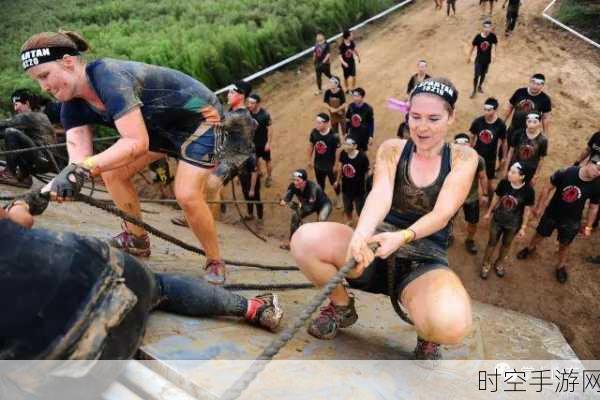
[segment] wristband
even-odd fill
[[[85,168],[91,172],[97,166],[95,161],[92,156],[87,156],[83,161],[81,165]]]
[[[415,239],[416,235],[416,233],[411,229],[405,229],[400,231],[401,236],[404,243],[407,244],[411,242]]]

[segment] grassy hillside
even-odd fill
[[[561,0],[555,14],[557,19],[576,30],[589,37],[596,42],[600,44],[600,0]]]
[[[105,0],[92,2],[81,0],[52,0],[18,1],[0,0],[3,16],[0,21],[0,83],[0,109],[8,107],[7,97],[13,89],[22,86],[35,87],[21,71],[18,57],[21,44],[32,34],[43,31],[55,31],[60,28],[78,31],[92,43],[93,51],[89,57],[112,57],[136,60],[167,66],[184,71],[216,89],[292,54],[312,43],[316,30],[322,30],[329,35],[349,26],[394,4],[393,0],[306,0],[300,1],[270,0]]]

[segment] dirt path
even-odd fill
[[[504,105],[514,90],[525,85],[530,75],[542,71],[547,77],[546,90],[553,100],[553,121],[549,138],[549,156],[542,172],[545,178],[556,169],[571,163],[584,146],[589,136],[599,128],[597,119],[600,114],[600,54],[564,33],[551,28],[540,16],[547,0],[528,0],[522,10],[514,37],[506,41],[502,34],[504,27],[504,13],[498,6],[493,18],[500,41],[497,62],[491,66],[485,93],[472,100],[468,98],[471,88],[473,66],[465,64],[472,36],[478,32],[482,19],[476,0],[458,1],[458,17],[450,18],[433,10],[432,1],[420,1],[383,22],[360,32],[357,42],[364,60],[358,67],[358,82],[367,92],[366,100],[375,108],[376,127],[375,146],[394,135],[401,116],[385,107],[387,97],[401,96],[418,59],[426,58],[434,75],[447,76],[456,84],[461,94],[457,105],[458,119],[451,134],[467,130],[472,119],[479,115],[482,103],[488,94],[497,97]],[[486,282],[480,280],[476,272],[483,256],[469,256],[462,247],[463,222],[457,223],[457,242],[450,251],[451,265],[461,277],[474,299],[528,313],[557,323],[581,358],[600,358],[600,337],[596,334],[600,328],[600,268],[584,263],[583,257],[597,253],[593,246],[600,244],[599,234],[588,240],[578,239],[572,252],[569,283],[562,287],[554,278],[555,245],[553,240],[545,241],[536,259],[526,262],[513,261],[507,276],[501,281],[494,276]],[[278,73],[270,77],[258,89],[274,120],[274,186],[264,191],[263,198],[275,199],[287,188],[289,174],[294,168],[306,166],[306,148],[314,114],[324,110],[321,98],[313,94],[315,87],[311,65],[305,62],[297,70]],[[266,220],[261,231],[277,238],[286,237],[288,228],[289,212],[277,206],[268,206],[266,210]],[[487,226],[481,225],[477,241],[481,249],[487,240]],[[341,75],[340,65],[336,61],[333,72]],[[342,215],[336,209],[333,218],[340,221]],[[231,211],[225,220],[233,220]],[[533,224],[528,233],[533,234]]]

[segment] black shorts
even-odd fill
[[[356,76],[356,66],[354,62],[350,63],[348,63],[348,67],[344,67],[342,66],[343,71],[343,75],[345,79],[346,79],[351,76],[354,77]]]
[[[264,148],[263,146],[260,150],[257,146],[256,151],[256,157],[257,161],[261,158],[266,161],[269,162],[271,161],[271,151],[269,150],[264,150]]]
[[[555,228],[558,232],[557,238],[560,244],[565,245],[572,243],[578,233],[581,226],[581,221],[560,221],[554,216],[544,213],[537,227],[536,232],[543,237],[547,237],[551,236]]]
[[[465,221],[470,224],[478,224],[480,215],[479,205],[479,201],[477,200],[469,203],[464,203],[462,207],[464,213]]]
[[[365,198],[365,194],[360,194],[342,193],[344,213],[348,214],[352,214],[355,208],[357,215],[361,215],[360,214],[364,205]]]
[[[496,171],[496,159],[495,157],[493,158],[485,158],[485,165],[486,175],[488,179],[495,179]]]
[[[479,76],[486,75],[488,71],[489,67],[489,63],[485,63],[475,62],[474,66],[474,70],[475,76]]]

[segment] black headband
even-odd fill
[[[69,55],[76,56],[80,54],[79,51],[71,47],[46,47],[42,48],[37,48],[24,51],[21,54],[21,59],[23,68],[25,71],[34,66],[44,63],[62,59],[64,55]]]
[[[438,96],[444,99],[453,109],[458,97],[458,94],[456,90],[445,84],[441,82],[433,80],[426,80],[419,83],[414,89],[411,94],[411,99],[416,95],[422,93],[430,93]]]

